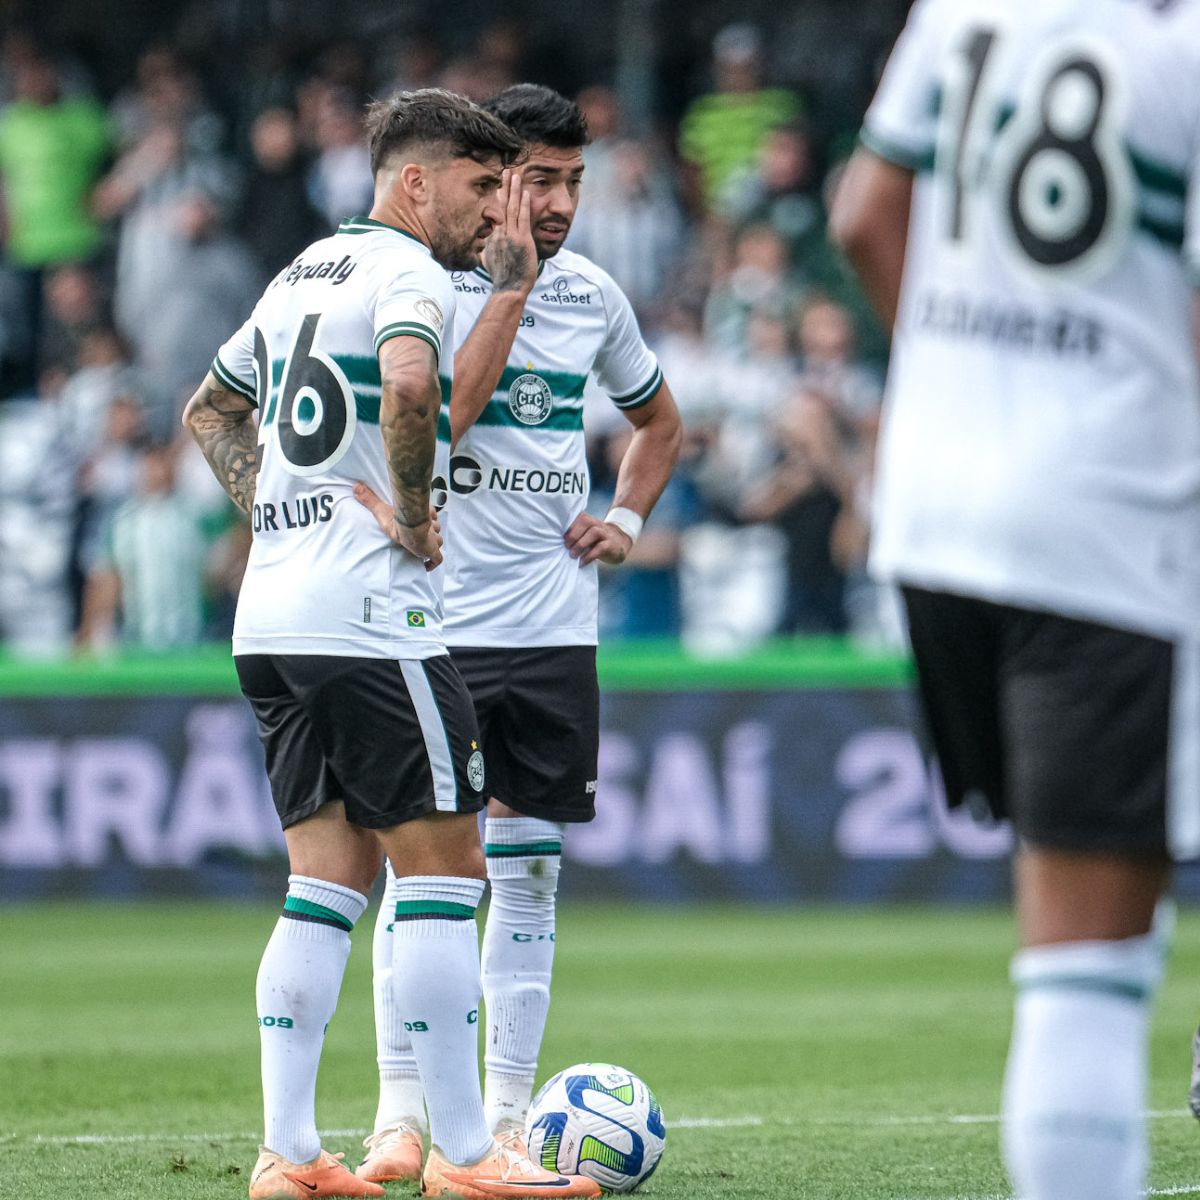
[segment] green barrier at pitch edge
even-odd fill
[[[742,656],[713,658],[690,655],[675,643],[628,643],[601,647],[598,660],[601,685],[606,689],[627,691],[762,690],[829,688],[888,688],[906,685],[911,680],[911,663],[906,656],[862,650],[841,639],[821,638],[770,642]],[[0,656],[0,697],[185,695],[232,696],[240,694],[228,647],[212,646],[185,653],[154,655],[144,654],[47,660]]]

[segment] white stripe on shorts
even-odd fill
[[[436,699],[421,661],[400,659],[399,664],[419,722],[433,778],[435,806],[438,811],[457,811],[457,789],[448,735]]]
[[[1168,748],[1167,809],[1167,837],[1169,852],[1177,861],[1200,857],[1200,637],[1183,637],[1176,642],[1173,659],[1173,680]]]

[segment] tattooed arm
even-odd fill
[[[528,194],[523,194],[521,175],[506,169],[499,196],[505,215],[504,224],[496,227],[488,238],[482,257],[492,283],[493,290],[468,337],[455,356],[450,418],[452,445],[456,444],[484,410],[498,385],[523,316],[525,304],[537,276],[537,254],[530,227]]]
[[[183,416],[183,425],[195,438],[216,477],[238,507],[249,515],[253,503],[259,466],[256,425],[252,418],[254,404],[241,394],[225,389],[211,372],[186,406]]]
[[[355,484],[354,496],[373,513],[380,527],[394,543],[421,560],[429,572],[442,562],[440,529],[431,505],[431,487],[441,395],[435,352],[428,343],[419,337],[397,336],[384,341],[378,350],[382,385],[380,424],[392,493],[391,503],[375,494],[364,482]]]

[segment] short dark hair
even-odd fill
[[[591,141],[586,119],[579,105],[549,87],[530,83],[511,85],[484,102],[483,107],[519,134],[527,145],[540,144],[562,149],[573,149],[587,145]]]
[[[384,162],[393,154],[419,144],[446,147],[451,157],[470,158],[481,162],[497,156],[505,167],[518,158],[523,148],[522,139],[494,115],[462,96],[441,88],[426,88],[398,93],[388,99],[373,102],[368,108],[365,122],[369,140],[372,172],[377,174]]]

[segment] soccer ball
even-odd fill
[[[529,1157],[544,1168],[563,1174],[579,1174],[591,1177],[610,1193],[629,1193],[655,1171],[665,1145],[665,1124],[660,1106],[645,1083],[633,1073],[607,1063],[584,1063],[564,1069],[547,1081],[534,1098],[525,1124]]]

